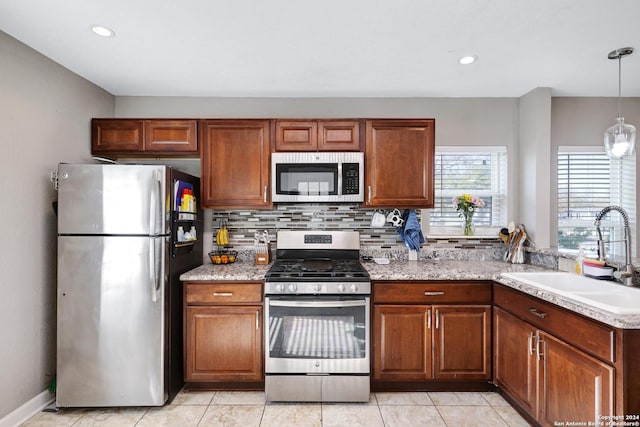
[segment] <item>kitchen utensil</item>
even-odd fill
[[[371,226],[377,228],[384,227],[386,220],[386,219],[382,210],[376,210],[373,215],[371,221]]]
[[[387,216],[387,222],[391,223],[394,227],[400,227],[405,222],[402,218],[401,212],[397,209],[393,209]]]

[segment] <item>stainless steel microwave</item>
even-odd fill
[[[272,186],[272,202],[364,202],[364,154],[360,152],[277,152],[272,154]]]

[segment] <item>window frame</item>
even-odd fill
[[[637,214],[636,210],[637,198],[635,191],[630,192],[626,191],[626,180],[632,180],[635,189],[635,180],[637,164],[635,156],[624,159],[609,159],[608,178],[608,197],[607,206],[615,205],[622,206],[629,215],[632,243],[632,257],[636,252],[636,246],[633,238],[636,234],[636,226]],[[561,177],[560,159],[562,155],[580,154],[587,155],[606,154],[603,146],[558,146],[556,153],[556,235],[558,252],[574,255],[578,254],[579,248],[560,247],[560,231],[569,228],[568,224],[574,223],[574,228],[590,228],[592,238],[596,231],[595,222],[595,216],[604,206],[595,209],[592,218],[578,217],[574,219],[560,218],[561,200],[568,193],[560,191]],[[613,246],[607,243],[606,254],[607,258],[624,256],[623,243],[618,242],[624,238],[624,233],[622,216],[616,212],[612,212],[604,217],[601,222],[601,228],[605,240],[613,240],[617,242]],[[580,243],[577,247],[583,247],[588,257],[597,257],[596,244],[593,238],[587,242]],[[580,210],[576,208],[575,213],[579,214]],[[565,185],[569,185],[567,181]]]
[[[506,226],[508,215],[508,180],[509,160],[508,145],[479,145],[477,146],[436,146],[435,156],[443,154],[466,155],[481,154],[498,155],[502,156],[496,169],[492,169],[491,186],[497,188],[479,191],[475,190],[448,190],[443,194],[439,194],[440,190],[435,187],[434,202],[440,197],[450,200],[456,196],[467,193],[486,199],[490,197],[499,197],[497,202],[501,207],[502,213],[493,215],[492,222],[502,220],[503,224],[488,226],[476,226],[474,236],[464,236],[462,232],[462,217],[459,226],[444,226],[432,225],[431,220],[432,209],[426,209],[423,217],[427,219],[424,223],[423,228],[428,237],[437,238],[445,237],[468,238],[478,238],[497,237],[498,232],[501,228]],[[452,205],[447,200],[443,200],[443,205]],[[456,210],[452,207],[453,213]]]

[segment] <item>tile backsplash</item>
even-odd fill
[[[394,258],[403,259],[408,258],[408,249],[401,240],[394,227],[388,223],[383,227],[373,229],[370,222],[375,209],[366,209],[357,204],[303,204],[278,204],[271,210],[213,210],[211,226],[215,234],[220,225],[220,220],[226,220],[230,239],[230,246],[239,251],[240,256],[253,250],[253,238],[256,231],[267,230],[274,250],[278,230],[351,230],[360,232],[361,250],[362,255],[376,255],[384,253]],[[502,258],[505,248],[500,239],[483,237],[473,238],[439,237],[426,239],[419,254],[419,258],[434,259],[466,259],[497,260]],[[422,213],[418,209],[417,213],[419,220]]]

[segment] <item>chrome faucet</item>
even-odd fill
[[[598,235],[598,250],[599,260],[605,261],[605,244],[600,227],[600,221],[606,214],[613,210],[618,211],[623,218],[624,224],[624,237],[623,241],[625,242],[625,262],[624,269],[614,273],[614,277],[627,286],[634,286],[633,280],[634,270],[631,261],[631,235],[628,215],[622,207],[616,206],[609,206],[602,209],[596,216],[595,224]]]

